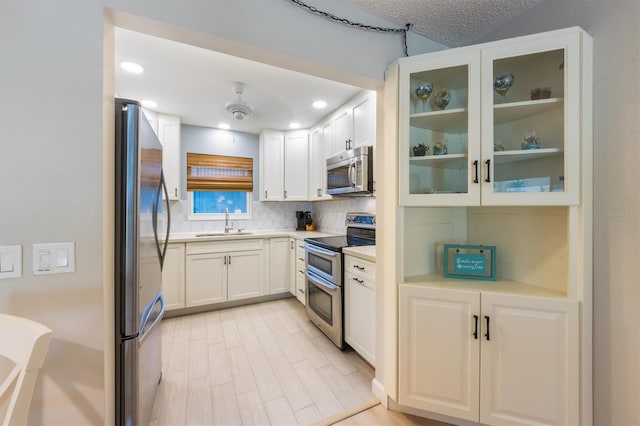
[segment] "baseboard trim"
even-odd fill
[[[388,398],[383,384],[375,378],[372,381],[372,392],[376,398],[380,401],[381,405],[386,409],[388,409]]]

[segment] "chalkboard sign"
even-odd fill
[[[445,244],[444,249],[444,276],[452,278],[496,281],[496,246],[472,245],[461,245]]]

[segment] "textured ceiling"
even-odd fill
[[[339,0],[370,14],[402,26],[408,23],[413,24],[412,31],[444,45],[454,47],[466,45],[475,43],[482,37],[519,14],[541,2],[543,0],[374,0]]]

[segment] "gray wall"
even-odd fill
[[[488,36],[487,41],[578,25],[593,37],[594,47],[593,129],[594,133],[594,213],[593,294],[594,306],[594,425],[640,425],[640,305],[640,262],[640,201],[638,161],[640,157],[638,130],[640,87],[640,3],[636,0],[547,0]]]

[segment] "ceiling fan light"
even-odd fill
[[[245,116],[250,116],[253,112],[253,107],[245,102],[241,99],[241,95],[245,92],[245,87],[244,83],[239,82],[235,82],[233,85],[233,90],[238,96],[237,101],[227,102],[225,106],[226,110],[233,115],[234,119],[239,120],[243,120]]]

